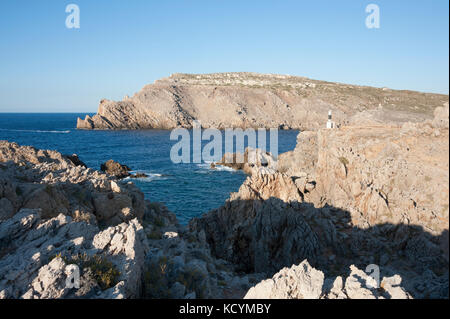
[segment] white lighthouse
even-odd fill
[[[332,129],[336,128],[336,125],[334,121],[332,121],[332,112],[333,111],[329,110],[328,115],[328,120],[326,124],[326,128],[328,129]]]

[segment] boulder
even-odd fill
[[[123,178],[130,176],[129,170],[130,171],[131,170],[128,166],[124,165],[121,164],[112,160],[108,160],[108,161],[102,164],[101,165],[100,170],[112,176],[114,176],[120,179]]]
[[[264,281],[249,290],[243,299],[317,299],[321,296],[324,279],[324,275],[322,272],[312,268],[306,260],[297,266],[294,265],[290,268],[284,268],[276,274],[270,279]]]

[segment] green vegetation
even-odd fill
[[[154,221],[154,225],[157,227],[163,227],[165,226],[165,222],[164,222],[163,218],[159,217],[155,217]]]
[[[150,298],[170,298],[169,282],[168,271],[171,266],[168,262],[167,257],[160,257],[158,261],[150,264],[145,272],[144,277],[145,297]]]
[[[339,161],[345,166],[347,166],[349,163],[349,161],[344,157],[339,157]]]
[[[203,298],[204,294],[204,290],[205,288],[203,284],[202,284],[204,280],[204,276],[199,270],[195,269],[190,269],[188,270],[183,272],[179,274],[176,281],[177,281],[184,285],[185,286],[187,291],[195,291],[197,298]]]
[[[194,291],[197,297],[201,299],[204,295],[205,287],[205,275],[200,270],[191,268],[186,270],[179,269],[173,262],[163,255],[160,259],[155,260],[148,265],[144,275],[144,296],[147,298],[173,298],[170,288],[177,282],[185,286],[187,293]]]
[[[147,238],[153,240],[157,240],[162,239],[163,234],[162,233],[160,229],[153,229],[151,233],[147,235]]]

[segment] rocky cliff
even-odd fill
[[[448,105],[436,109],[434,119],[415,124],[409,123],[398,126],[352,126],[339,129],[299,133],[297,149],[279,156],[279,171],[272,174],[262,174],[256,170],[222,207],[190,222],[191,232],[203,231],[214,256],[231,261],[242,271],[272,274],[285,267],[289,267],[251,289],[247,297],[300,298],[309,297],[376,298],[390,296],[424,298],[448,297],[448,278],[449,176],[448,172],[449,140]],[[357,294],[352,290],[358,282],[350,278],[369,265],[377,265],[382,277],[386,277],[385,286],[378,292],[359,285]],[[400,281],[403,289],[390,293],[387,287],[398,286]],[[326,294],[327,287],[337,286],[333,295]],[[329,285],[323,284],[324,276],[328,278]],[[317,270],[309,269],[309,263]],[[306,259],[308,267],[302,264]],[[398,284],[387,284],[392,281]]]
[[[77,129],[145,129],[152,128],[171,129],[177,127],[192,127],[194,120],[199,120],[204,128],[259,127],[289,129],[316,129],[324,126],[328,110],[333,110],[336,123],[344,125],[353,123],[366,124],[412,121],[416,122],[432,118],[433,110],[448,101],[448,95],[432,94],[408,91],[398,91],[385,88],[376,88],[319,81],[294,76],[250,73],[221,73],[201,75],[176,74],[146,86],[132,97],[125,97],[123,101],[116,102],[102,99],[96,115],[77,120]]]

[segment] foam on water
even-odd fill
[[[34,133],[44,133],[63,134],[67,134],[71,132],[70,130],[59,131],[57,130],[30,130],[12,129],[4,129],[0,128],[1,131],[19,132]]]
[[[136,179],[126,179],[137,185],[149,200],[157,202],[164,202],[169,209],[175,213],[182,224],[188,223],[190,219],[223,205],[231,192],[237,191],[247,177],[243,172],[234,170],[230,167],[218,166],[213,170],[210,166],[210,161],[199,164],[174,164],[170,159],[170,149],[177,141],[170,141],[170,131],[158,130],[151,130],[135,131],[131,130],[109,131],[97,131],[75,130],[77,117],[84,117],[85,114],[0,114],[0,140],[6,140],[23,145],[30,145],[40,149],[56,150],[64,154],[78,154],[80,158],[88,167],[99,170],[100,164],[110,159],[117,161],[132,168],[134,173],[146,173],[148,177]],[[294,149],[298,132],[294,131],[279,131],[279,153]]]
[[[150,171],[139,170],[137,171],[130,171],[130,174],[143,174],[147,175],[147,177],[143,177],[135,178],[128,177],[123,180],[127,181],[134,181],[147,182],[151,182],[155,180],[163,180],[169,177],[169,175],[162,174],[149,172]]]

